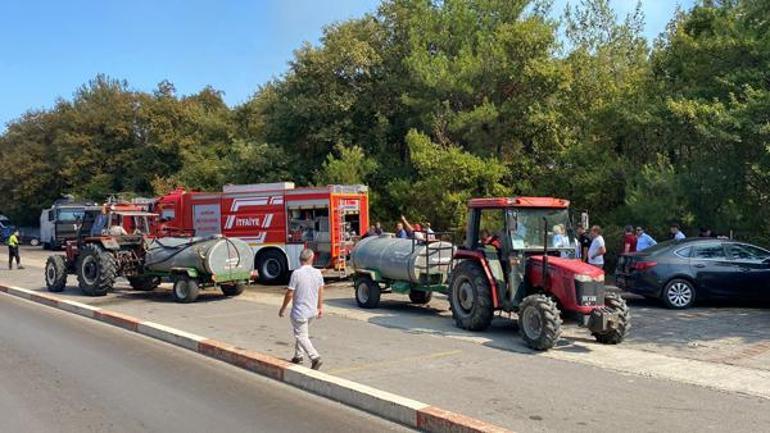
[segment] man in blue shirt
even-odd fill
[[[657,242],[648,234],[644,231],[642,227],[636,227],[637,240],[636,251],[642,251],[657,244]]]
[[[402,223],[397,223],[396,228],[396,237],[399,238],[407,239],[408,238],[408,234],[404,227]]]

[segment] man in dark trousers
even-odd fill
[[[592,239],[586,231],[585,227],[581,224],[578,224],[576,229],[578,240],[578,247],[576,251],[576,258],[580,258],[583,262],[587,262],[587,253],[592,241]]]
[[[7,240],[7,244],[9,253],[9,269],[13,269],[12,266],[15,257],[18,269],[24,269],[20,262],[19,243],[19,234],[18,229],[11,234]]]

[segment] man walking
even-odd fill
[[[588,250],[588,263],[597,267],[602,268],[604,267],[604,256],[606,252],[605,242],[601,234],[601,227],[595,224],[591,229],[592,242]]]
[[[17,265],[17,269],[25,269],[20,263],[19,242],[19,233],[17,229],[8,237],[7,242],[6,240],[9,253],[9,270],[14,268],[12,266],[14,258],[15,258]]]
[[[295,339],[295,352],[291,362],[301,364],[304,360],[303,352],[311,359],[311,368],[315,370],[319,369],[322,363],[321,358],[310,340],[309,333],[309,326],[313,319],[323,317],[323,298],[324,282],[321,272],[312,266],[314,255],[313,251],[305,248],[300,254],[301,267],[293,271],[279,313],[279,317],[284,317],[286,308],[291,301],[292,305],[290,317]]]
[[[637,251],[642,251],[657,244],[654,238],[647,234],[641,226],[636,227],[637,243],[636,247]]]

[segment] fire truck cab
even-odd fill
[[[153,211],[161,216],[156,231],[158,236],[177,236],[184,235],[202,237],[218,234],[239,238],[250,245],[255,255],[255,267],[262,283],[276,283],[285,279],[289,272],[299,267],[299,253],[306,247],[316,252],[314,266],[332,274],[344,277],[347,273],[347,260],[354,243],[369,227],[368,208],[368,188],[363,185],[334,185],[296,188],[292,182],[262,184],[226,185],[221,192],[196,192],[179,188],[155,200]]]

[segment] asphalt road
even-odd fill
[[[87,432],[231,433],[244,432],[367,432],[411,431],[402,427],[184,350],[109,326],[0,294],[0,432],[48,433]]]

